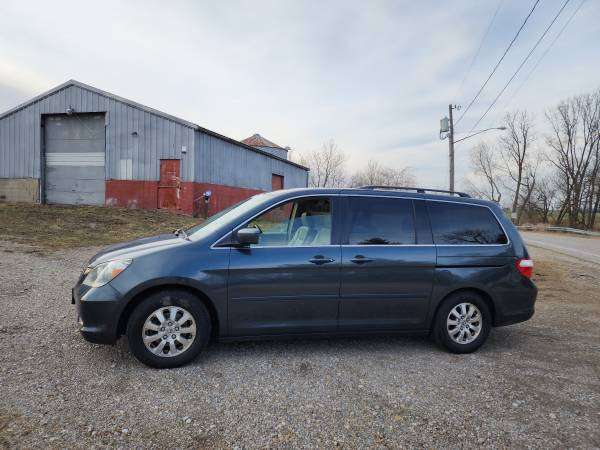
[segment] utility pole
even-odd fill
[[[453,110],[460,110],[462,106],[449,104],[449,117],[443,117],[440,121],[440,128],[439,135],[441,140],[448,138],[449,144],[449,191],[454,192],[455,184],[455,165],[454,148],[455,144],[491,130],[506,130],[506,127],[502,126],[498,127],[493,127],[477,131],[472,134],[457,140],[454,139],[454,133]]]
[[[455,174],[454,165],[454,134],[453,113],[453,109],[456,107],[449,103],[449,133],[448,137],[449,145],[449,189],[452,193],[454,190],[454,172]]]

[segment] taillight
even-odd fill
[[[524,276],[528,278],[531,278],[533,271],[534,264],[533,260],[529,259],[519,259],[516,263],[516,267],[520,273]]]

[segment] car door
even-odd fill
[[[342,240],[342,255],[339,330],[346,331],[420,329],[425,326],[433,284],[436,259],[436,249],[432,244],[431,233],[424,206],[419,203],[416,212],[413,200],[393,197],[350,196],[343,203],[344,233]]]
[[[262,213],[241,226],[259,228],[261,232],[258,244],[243,248],[232,248],[230,256],[228,294],[229,330],[231,336],[246,336],[268,334],[290,334],[334,331],[337,327],[340,279],[341,251],[337,235],[336,221],[338,205],[336,196],[309,196],[284,202]]]

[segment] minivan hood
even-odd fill
[[[123,258],[132,258],[157,251],[169,247],[188,243],[190,242],[171,233],[169,234],[162,234],[138,239],[131,241],[108,246],[92,257],[88,263],[89,266],[94,266],[111,260]]]

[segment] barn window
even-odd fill
[[[284,177],[281,175],[276,174],[272,174],[272,189],[273,191],[283,189],[284,187]]]
[[[120,160],[120,179],[127,180],[132,180],[133,178],[133,168],[132,159],[130,158],[124,158]]]

